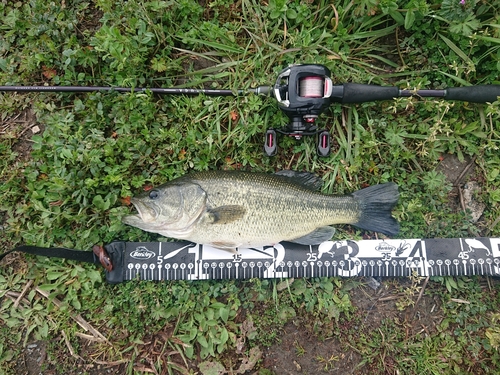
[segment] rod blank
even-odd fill
[[[0,86],[0,91],[11,92],[114,92],[124,93],[131,92],[150,91],[157,94],[174,95],[198,95],[203,94],[209,96],[233,96],[242,94],[245,90],[238,90],[236,93],[231,90],[205,89],[175,88],[136,88],[116,87],[82,86]]]

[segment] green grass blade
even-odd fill
[[[233,46],[211,41],[188,37],[183,37],[182,39],[188,42],[195,43],[196,43],[213,48],[216,50],[223,51],[230,53],[240,54],[244,52],[244,49],[240,47]]]
[[[468,82],[462,79],[461,78],[443,71],[438,71],[444,75],[449,77],[458,83],[463,86],[471,86],[471,83]]]
[[[438,34],[441,39],[447,44],[449,48],[455,52],[463,61],[472,66],[474,66],[474,64],[472,60],[454,43],[449,39],[443,35],[442,34]]]

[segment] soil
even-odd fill
[[[46,357],[47,343],[43,341],[36,341],[27,345],[17,360],[16,372],[21,375],[37,375],[42,374],[42,365],[45,361]]]
[[[405,284],[407,280],[400,280],[393,282],[385,280],[377,289],[362,286],[351,290],[349,294],[352,304],[356,307],[355,318],[345,322],[335,323],[340,332],[324,340],[319,340],[317,336],[310,334],[298,325],[290,323],[285,326],[281,335],[281,342],[265,350],[264,366],[278,374],[325,374],[342,375],[351,374],[368,375],[373,373],[369,368],[361,367],[362,356],[349,345],[349,332],[370,332],[379,328],[383,322],[389,320],[406,327],[408,335],[417,334],[423,330],[428,333],[436,332],[436,325],[443,319],[433,312],[438,311],[439,301],[429,296],[422,296],[416,305],[399,312],[396,303],[405,298],[394,290]]]
[[[34,134],[43,132],[44,128],[42,124],[38,123],[35,114],[31,108],[27,108],[22,111],[1,121],[0,122],[0,137],[5,137],[13,139],[12,150],[18,154],[18,162],[22,162],[27,160],[30,158],[32,145],[31,138]]]

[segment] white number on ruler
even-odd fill
[[[317,261],[317,254],[312,252],[308,253],[307,252],[308,259],[307,257],[307,261],[313,262]]]

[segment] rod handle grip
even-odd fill
[[[495,102],[500,95],[500,85],[479,85],[477,86],[461,87],[451,88],[447,88],[446,93],[444,97],[447,100],[454,100],[471,102],[478,103]]]
[[[343,86],[343,96],[340,103],[358,103],[374,101],[385,100],[391,100],[395,98],[399,97],[399,88],[395,87],[387,86],[382,86],[365,84],[349,83],[345,83]]]

